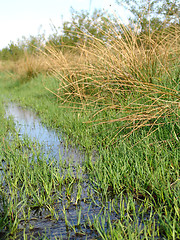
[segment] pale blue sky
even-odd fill
[[[62,14],[63,16],[63,20],[69,20],[71,15],[70,8],[73,7],[73,9],[78,11],[83,10],[87,10],[92,12],[95,8],[98,9],[102,9],[106,10],[110,12],[115,12],[125,21],[127,13],[120,7],[115,4],[115,0],[1,0],[0,7],[0,49],[7,46],[12,41],[16,43],[17,39],[21,39],[23,35],[27,38],[31,35],[36,36],[39,32],[42,33],[45,31],[46,35],[52,34],[51,26],[51,21],[56,27],[60,27],[62,22]],[[41,24],[43,26],[40,28]]]

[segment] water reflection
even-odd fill
[[[48,152],[50,157],[54,157],[57,159],[62,158],[62,160],[67,160],[65,161],[71,160],[74,164],[81,163],[84,158],[85,157],[83,153],[78,150],[78,149],[71,146],[67,147],[65,147],[61,133],[57,133],[55,130],[48,128],[42,124],[39,117],[34,113],[30,110],[21,107],[14,103],[10,103],[5,107],[6,113],[6,117],[8,117],[12,116],[14,120],[15,124],[15,126],[21,137],[25,135],[27,135],[32,141],[35,140],[42,144],[45,151],[46,152]]]

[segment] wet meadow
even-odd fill
[[[180,217],[180,179],[179,175],[180,141],[179,49],[179,27],[175,29],[169,29],[161,35],[156,34],[150,37],[140,36],[129,29],[123,28],[124,35],[121,39],[116,31],[108,36],[108,44],[94,37],[87,45],[83,44],[64,52],[53,46],[47,46],[45,50],[34,56],[28,56],[14,63],[6,62],[6,69],[1,68],[0,79],[0,231],[0,239],[159,239],[180,239],[179,223]]]

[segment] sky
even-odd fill
[[[52,25],[56,26],[57,28],[62,26],[62,22],[70,20],[71,16],[71,7],[76,11],[86,10],[92,13],[95,9],[99,9],[104,10],[119,16],[124,22],[127,21],[127,12],[121,7],[116,4],[114,0],[1,0],[0,9],[0,49],[7,47],[10,42],[16,43],[19,38],[21,40],[24,35],[27,39],[30,35],[34,36],[45,33],[47,36],[53,33],[52,30]]]

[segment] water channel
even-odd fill
[[[35,140],[36,141],[43,146],[45,152],[49,154],[51,158],[52,157],[53,157],[57,159],[61,158],[64,160],[68,161],[73,161],[74,164],[78,164],[81,163],[85,156],[84,153],[80,152],[77,148],[70,146],[67,147],[63,141],[63,139],[61,133],[57,133],[54,129],[48,128],[42,124],[40,119],[35,113],[28,109],[24,108],[21,107],[14,103],[10,103],[5,107],[6,113],[6,117],[8,117],[12,116],[15,123],[15,125],[16,129],[21,137],[27,136],[31,141]]]
[[[5,106],[6,114],[6,118],[13,117],[14,122],[16,130],[21,138],[27,136],[30,140],[39,142],[43,147],[43,151],[53,158],[58,159],[66,160],[66,162],[71,161],[73,165],[81,164],[85,157],[85,153],[74,147],[70,146],[66,147],[61,134],[57,133],[54,129],[48,128],[42,124],[40,119],[37,115],[27,108],[23,108],[14,103],[10,103]],[[81,229],[75,231],[68,229],[64,219],[63,206],[67,205],[67,200],[64,198],[61,203],[58,203],[55,207],[58,213],[59,217],[58,221],[52,221],[44,217],[48,214],[45,209],[40,215],[35,212],[29,224],[35,226],[32,231],[26,230],[26,233],[32,234],[33,230],[33,237],[37,237],[37,239],[43,239],[40,237],[44,234],[50,239],[98,239],[97,233],[89,228],[83,226],[83,225],[87,219],[86,216],[93,221],[93,217],[98,214],[101,208],[94,203],[87,203],[81,200],[80,204],[76,205],[72,203],[69,205],[67,213],[67,218],[70,223],[76,227],[78,219],[77,213],[81,210]],[[88,184],[84,183],[81,197],[83,199],[87,198],[87,194]],[[22,230],[25,227],[22,222]],[[77,190],[76,188],[74,193],[75,195]]]

